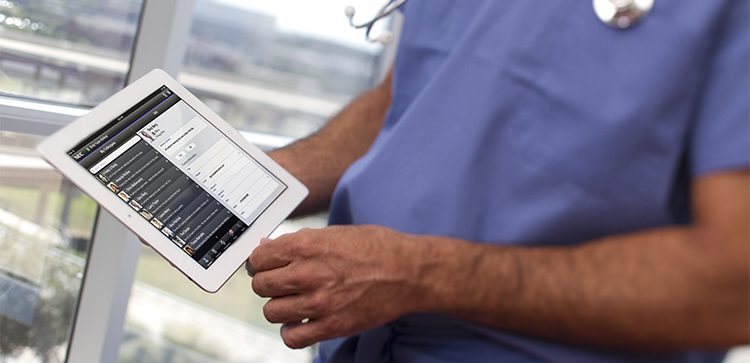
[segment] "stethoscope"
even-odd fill
[[[353,6],[347,6],[345,9],[345,15],[347,16],[350,26],[356,29],[360,29],[365,28],[365,37],[368,42],[375,43],[387,44],[393,41],[393,36],[391,32],[385,31],[377,37],[371,37],[370,34],[373,27],[378,21],[389,16],[406,3],[406,0],[389,0],[376,14],[371,20],[360,24],[355,24],[353,20],[356,11]]]
[[[610,27],[616,29],[627,29],[635,25],[649,13],[653,9],[654,0],[592,0],[592,4],[594,12],[601,22]],[[357,29],[365,28],[365,37],[368,42],[386,44],[392,42],[393,38],[392,33],[386,31],[376,37],[372,37],[370,34],[373,27],[377,22],[389,16],[406,3],[406,0],[388,0],[386,4],[382,7],[371,20],[360,24],[355,24],[353,18],[356,11],[354,7],[348,5],[345,9],[345,14],[348,19],[350,26]]]

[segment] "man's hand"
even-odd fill
[[[419,273],[417,260],[428,254],[422,250],[426,246],[419,240],[383,227],[367,226],[339,226],[315,230],[306,229],[271,240],[264,240],[248,259],[248,271],[254,273],[252,288],[259,296],[272,298],[264,307],[264,315],[271,323],[283,323],[281,334],[285,343],[291,348],[301,348],[322,340],[349,335],[378,326],[417,309],[418,303],[415,298],[420,296],[417,283]]]

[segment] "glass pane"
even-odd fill
[[[38,137],[0,131],[0,252],[0,343],[0,362],[63,362],[77,305],[87,253],[97,209],[96,204],[74,187],[35,154],[33,148],[39,141]]]
[[[123,87],[136,31],[142,0],[0,0],[0,94],[9,94],[65,103],[90,106],[97,104]]]
[[[350,28],[342,10],[349,4],[356,4],[364,17],[374,12],[368,10],[380,2],[340,0],[317,1],[289,0],[266,1],[262,0],[197,0],[188,48],[180,81],[226,120],[238,129],[287,136],[294,138],[304,136],[317,129],[348,100],[373,84],[381,72],[382,46],[370,44],[364,40],[364,31]]]

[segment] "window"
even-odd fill
[[[97,211],[96,204],[76,189],[47,164],[37,158],[32,148],[41,138],[17,133],[0,132],[0,251],[0,352],[0,361],[16,357],[25,362],[59,362],[64,359],[71,327],[75,312],[94,221]]]
[[[0,94],[28,97],[71,104],[91,106],[103,100],[123,87],[136,31],[142,0],[0,0]]]
[[[247,135],[251,134],[286,140],[302,137],[317,129],[352,97],[375,83],[379,76],[383,48],[366,43],[362,32],[350,29],[342,12],[347,3],[342,1],[318,2],[313,6],[304,0],[270,1],[258,0],[196,0],[184,64],[179,80],[216,112]],[[120,362],[310,362],[312,350],[291,350],[285,347],[279,336],[279,326],[267,323],[262,313],[263,300],[253,293],[244,269],[240,269],[219,292],[213,295],[204,293],[148,247],[143,246],[127,312],[125,330],[120,350]],[[321,227],[325,225],[325,215],[285,223],[276,231],[276,235],[306,226]]]

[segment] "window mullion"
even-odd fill
[[[129,296],[133,284],[140,246],[135,236],[106,211],[101,211],[96,220],[95,233],[92,239],[90,253],[67,357],[67,362],[88,363],[117,361]],[[127,82],[130,83],[154,68],[161,68],[174,76],[178,73],[184,56],[194,4],[194,0],[150,0],[144,1]]]
[[[143,12],[133,53],[129,75],[127,83],[131,83],[155,68],[161,68],[175,78],[181,69],[189,38],[189,32],[195,1],[191,0],[151,0],[144,2]]]

